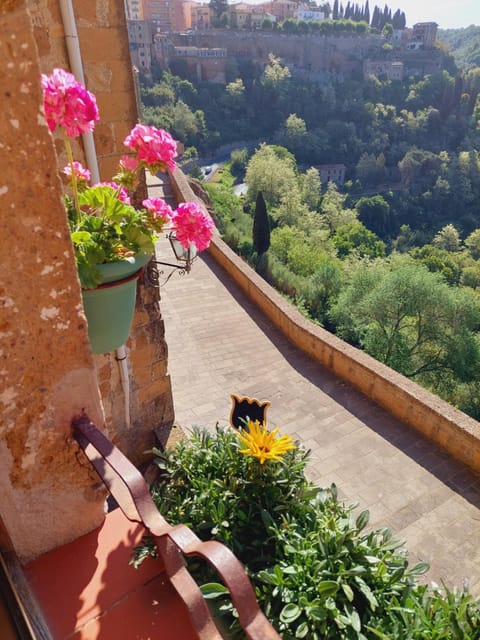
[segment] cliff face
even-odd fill
[[[386,40],[378,35],[343,35],[331,36],[307,34],[303,35],[254,31],[230,30],[214,30],[206,32],[194,32],[187,34],[174,34],[173,41],[176,46],[191,46],[213,48],[226,48],[228,57],[247,58],[261,65],[267,64],[270,52],[280,57],[284,63],[288,65],[293,73],[308,73],[318,80],[339,77],[346,78],[362,74],[364,59],[389,59],[404,62],[406,72],[421,75],[434,72],[445,67],[445,55],[436,49],[415,52],[411,52],[399,47],[388,53],[382,50]]]

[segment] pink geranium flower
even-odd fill
[[[143,200],[142,204],[154,219],[157,218],[162,218],[165,223],[170,222],[174,214],[172,209],[163,199],[156,197],[151,198]]]
[[[139,165],[138,160],[134,156],[124,155],[120,158],[119,164],[120,168],[126,171],[130,171],[132,172],[137,170]]]
[[[99,119],[99,115],[95,97],[78,82],[72,74],[61,69],[54,69],[50,76],[42,74],[41,81],[44,93],[44,109],[48,126],[52,132],[59,126],[64,128],[67,136],[72,137],[77,137],[82,134],[93,131],[95,124]]]
[[[71,166],[70,163],[64,167],[63,172],[66,176],[71,177],[72,173],[72,165],[76,176],[77,181],[89,182],[91,175],[90,171],[86,168],[78,161],[74,161]]]
[[[134,151],[139,161],[152,170],[174,170],[176,166],[174,159],[177,155],[176,144],[171,135],[163,129],[158,129],[152,126],[137,124],[130,133],[124,140],[124,145]]]
[[[193,202],[187,202],[179,204],[174,214],[173,224],[178,241],[187,249],[193,242],[199,252],[205,250],[209,245],[213,235],[214,225],[211,219],[197,203]]]
[[[128,193],[127,189],[115,182],[109,181],[105,182],[98,183],[94,186],[107,186],[113,189],[117,194],[118,199],[125,204],[130,205],[131,203]]]

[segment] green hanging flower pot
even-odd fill
[[[148,254],[139,254],[121,261],[98,265],[98,269],[102,272],[102,284],[94,289],[86,289],[82,290],[83,305],[88,325],[88,334],[93,354],[107,353],[115,350],[124,344],[128,339],[135,311],[136,291],[137,282],[143,268],[150,260],[152,256]]]

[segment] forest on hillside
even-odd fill
[[[460,29],[447,29],[439,30],[438,35],[438,40],[446,45],[452,54],[459,68],[472,67],[476,67],[480,66],[480,26],[470,25],[469,27]]]
[[[434,75],[397,82],[369,77],[321,84],[297,78],[273,54],[263,70],[246,59],[230,63],[227,85],[201,83],[164,71],[141,85],[145,121],[169,130],[187,147],[184,156],[192,174],[201,177],[195,161],[229,142],[254,141],[253,149],[240,143],[213,184],[206,184],[218,225],[225,239],[266,278],[313,320],[474,416],[480,419],[480,137],[480,67],[452,73],[443,69]],[[321,183],[318,166],[324,163],[345,163],[347,180],[343,187]],[[233,194],[234,182],[247,182],[248,192],[242,199]]]

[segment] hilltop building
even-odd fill
[[[413,27],[410,40],[405,47],[409,50],[430,49],[434,47],[436,39],[438,27],[438,24],[434,22],[424,22],[420,23],[416,23]]]

